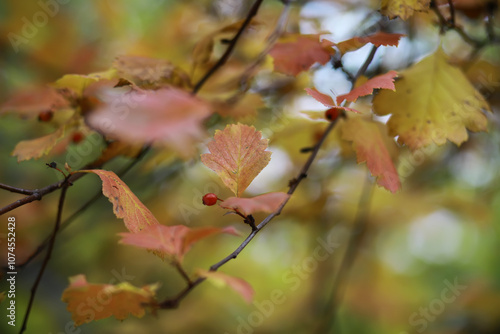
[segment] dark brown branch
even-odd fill
[[[456,19],[455,18],[455,8],[452,0],[448,0],[449,9],[450,13],[450,24],[453,26],[455,26]]]
[[[233,252],[220,261],[213,265],[208,269],[211,271],[215,271],[231,260],[236,258],[253,239],[257,234],[260,231],[274,218],[279,215],[287,203],[289,199],[288,197],[276,211],[267,216],[247,237]],[[316,157],[320,148],[329,134],[335,126],[338,118],[330,123],[319,141],[315,146],[308,159],[295,179],[291,183],[287,193],[291,196],[295,191],[300,183],[307,175],[308,171]],[[162,301],[159,306],[164,309],[176,308],[179,304],[181,300],[185,298],[189,293],[193,289],[205,280],[205,278],[200,277],[189,285],[180,293],[176,297]]]
[[[378,48],[378,47],[374,45],[371,50],[367,58],[361,67],[356,74],[351,82],[354,89],[354,87],[356,82],[359,78],[360,77],[365,74],[369,66],[373,60],[375,54]]]
[[[25,331],[31,310],[37,290],[49,261],[54,247],[56,236],[58,232],[60,226],[62,215],[67,189],[70,185],[69,178],[66,178],[61,184],[62,189],[59,200],[58,209],[57,215],[53,231],[48,248],[48,250],[36,279],[31,289],[31,293],[26,312],[20,331],[21,334]]]
[[[217,62],[198,82],[193,89],[193,94],[196,94],[210,77],[221,67],[222,67],[230,56],[238,41],[241,36],[247,27],[250,23],[252,19],[257,13],[263,1],[264,0],[256,0],[254,4],[247,15],[245,20],[240,28],[236,34],[230,41],[228,46],[225,52]]]
[[[31,195],[37,192],[39,190],[31,190],[19,188],[0,183],[0,188],[3,189],[7,190],[11,192],[16,193],[27,195]]]

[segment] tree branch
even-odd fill
[[[248,13],[245,20],[240,28],[236,34],[231,40],[225,52],[217,62],[198,82],[193,89],[192,93],[196,94],[210,77],[221,67],[223,66],[231,54],[237,43],[244,31],[250,23],[252,19],[257,13],[263,1],[264,0],[256,0],[254,4]]]
[[[0,183],[0,189],[4,189],[14,193],[17,193],[27,195],[31,195],[37,192],[39,190],[31,190],[19,188]]]
[[[67,189],[71,184],[69,180],[70,178],[69,176],[62,181],[61,185],[62,189],[59,200],[57,216],[56,219],[53,232],[49,243],[48,250],[41,268],[33,285],[31,289],[31,293],[26,312],[20,331],[21,334],[25,331],[31,310],[37,290],[49,261],[54,247],[56,236],[60,226],[64,202],[66,195]]]
[[[234,251],[223,259],[213,265],[209,269],[209,271],[217,271],[222,266],[231,260],[236,258],[261,230],[274,218],[279,215],[287,203],[290,197],[285,200],[277,210],[266,217],[247,237]],[[318,153],[320,148],[329,134],[335,126],[338,118],[331,122],[316,145],[314,147],[308,159],[295,179],[291,181],[288,192],[289,196],[293,194],[302,180],[307,177],[308,170],[309,170]],[[159,307],[165,309],[175,308],[179,305],[180,301],[186,297],[189,293],[193,289],[205,280],[203,276],[194,281],[175,297],[170,299],[167,299],[159,303]]]

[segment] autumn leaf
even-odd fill
[[[341,54],[357,50],[367,44],[370,43],[376,46],[397,46],[401,37],[405,36],[404,34],[388,33],[382,32],[378,32],[371,35],[365,36],[361,36],[355,37],[337,44],[333,43],[339,50]]]
[[[240,278],[235,277],[225,274],[221,272],[209,271],[198,269],[197,272],[200,276],[205,277],[216,286],[229,286],[241,296],[247,303],[251,303],[254,295],[254,291],[250,284],[244,280]]]
[[[89,173],[93,173],[99,176],[102,181],[102,189],[103,193],[113,205],[113,211],[117,217],[123,219],[126,227],[131,232],[136,233],[150,225],[158,225],[159,223],[152,213],[150,211],[136,196],[122,180],[112,171],[100,170],[96,169],[94,170],[81,170],[78,172]]]
[[[356,109],[341,106],[337,106],[337,105],[330,96],[325,94],[321,93],[314,88],[305,88],[306,93],[327,107],[331,108],[333,107],[339,110],[350,111],[355,113],[359,113],[359,111],[355,110]]]
[[[193,244],[206,237],[217,234],[225,233],[239,236],[239,234],[233,227],[221,228],[211,227],[189,228],[183,225],[166,226],[159,224],[149,226],[141,231],[136,233],[120,233],[121,238],[120,243],[134,246],[154,251],[158,255],[163,258],[166,256],[179,263],[182,262],[184,256],[189,250]]]
[[[204,136],[203,122],[212,112],[208,104],[185,91],[175,88],[164,88],[154,91],[128,87],[108,91],[104,99],[106,104],[90,114],[87,119],[90,126],[111,138],[120,140],[133,145],[148,144],[152,143],[170,148],[175,151],[182,157],[187,158],[192,156],[196,150],[195,144]]]
[[[62,297],[62,301],[67,303],[67,310],[72,313],[72,318],[76,326],[96,320],[104,319],[113,316],[119,320],[123,320],[133,315],[139,318],[144,317],[146,308],[154,306],[156,302],[155,297],[159,284],[148,285],[141,288],[135,287],[127,282],[120,283],[116,285],[104,284],[92,284],[88,283],[84,275],[78,275],[70,278],[70,286],[64,290]],[[102,305],[96,306],[96,301]]]
[[[382,0],[381,7],[381,13],[387,16],[392,19],[398,16],[402,19],[406,20],[413,15],[415,11],[427,11],[429,7],[430,0]]]
[[[482,110],[489,110],[488,104],[481,94],[473,87],[462,72],[457,68],[449,64],[443,51],[439,49],[437,52],[404,71],[400,73],[401,80],[395,82],[396,92],[385,90],[379,92],[374,99],[374,112],[381,116],[392,114],[387,124],[390,136],[398,136],[398,142],[405,144],[412,150],[427,146],[434,142],[439,145],[444,144],[447,139],[458,145],[467,140],[468,136],[466,129],[476,132],[486,130],[487,120]]]
[[[87,87],[98,82],[102,80],[108,81],[116,77],[116,71],[112,69],[107,71],[103,72],[92,73],[87,75],[71,74],[65,75],[61,78],[56,81],[52,86],[58,88],[67,88],[72,90],[80,96],[82,96]]]
[[[191,86],[190,79],[187,73],[167,60],[137,56],[118,56],[113,64],[113,68],[116,69],[118,76],[136,84],[139,87],[156,89],[168,85],[187,88]]]
[[[63,95],[53,88],[51,87],[45,86],[43,87],[39,87],[23,90],[12,96],[4,103],[0,106],[0,114],[10,112],[14,112],[25,118],[32,118],[38,116],[40,112],[68,108],[70,105]]]
[[[303,71],[307,71],[313,64],[318,63],[322,65],[326,64],[330,59],[330,54],[319,40],[319,35],[293,35],[287,37],[287,41],[276,43],[269,53],[274,60],[274,67],[275,71],[289,75],[295,76]]]
[[[337,96],[336,100],[337,104],[341,104],[345,100],[355,102],[359,97],[372,94],[374,89],[386,89],[395,90],[394,82],[394,78],[398,76],[396,71],[389,71],[388,73],[374,77],[370,79],[360,86],[353,89],[349,93]]]
[[[249,198],[229,197],[219,204],[222,208],[236,210],[246,216],[252,214],[256,212],[263,212],[270,213],[274,212],[288,199],[289,195],[285,193],[279,192],[273,192]]]
[[[397,171],[394,165],[383,137],[385,135],[381,130],[377,123],[365,120],[359,117],[353,117],[348,119],[342,127],[342,139],[353,142],[353,149],[356,151],[358,163],[366,162],[368,168],[373,176],[377,177],[377,184],[384,187],[394,193],[401,187],[401,185]]]
[[[210,152],[201,156],[201,160],[203,164],[217,173],[223,182],[238,198],[265,166],[266,167],[270,160],[271,152],[267,151],[268,139],[262,139],[262,133],[258,131],[252,126],[248,126],[241,124],[233,125],[227,125],[223,131],[217,130],[212,141],[208,145]]]
[[[56,145],[59,142],[64,138],[66,134],[73,126],[69,124],[65,124],[60,127],[54,132],[48,135],[31,140],[27,140],[21,141],[16,145],[11,155],[16,156],[18,162],[31,159],[37,159],[44,155],[48,154]]]

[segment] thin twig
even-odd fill
[[[188,284],[188,286],[191,286],[193,283],[186,271],[184,269],[179,262],[176,261],[174,264],[175,267],[180,274]]]
[[[369,207],[373,189],[373,183],[368,174],[367,175],[358,204],[358,208],[353,227],[339,270],[332,285],[332,291],[329,299],[325,307],[323,319],[325,319],[318,328],[317,333],[326,333],[333,330],[339,307],[343,298],[343,294],[345,290],[345,286],[348,280],[350,271],[354,262],[367,227]]]
[[[455,21],[456,23],[455,16],[455,8],[452,0],[448,0],[449,9],[450,13],[450,22],[452,26],[455,26]]]
[[[0,184],[0,188],[3,189],[7,190],[11,192],[16,193],[27,195],[31,195],[37,192],[39,190],[31,190],[19,188],[8,185],[1,183]]]
[[[64,202],[66,195],[67,189],[71,183],[69,182],[69,178],[66,178],[61,185],[62,189],[59,200],[58,209],[57,215],[53,231],[48,249],[41,268],[33,285],[31,289],[31,293],[26,312],[20,331],[21,334],[25,331],[31,310],[37,290],[49,261],[54,247],[56,236],[60,226]]]
[[[371,63],[372,62],[378,48],[378,47],[374,45],[371,50],[367,58],[361,67],[353,78],[351,82],[353,87],[354,88],[356,81],[363,75],[364,75],[368,68]]]
[[[277,210],[266,217],[246,238],[234,251],[223,259],[213,265],[208,269],[211,271],[215,271],[231,260],[236,258],[253,239],[257,234],[260,231],[274,218],[279,215],[287,203],[290,197],[295,191],[302,180],[307,177],[307,173],[317,155],[322,145],[329,134],[335,126],[338,118],[331,122],[312,151],[308,159],[295,179],[291,183],[287,194],[290,195],[281,205]],[[162,301],[159,305],[160,308],[166,309],[175,308],[179,305],[180,301],[186,297],[193,289],[205,280],[203,276],[194,281],[182,291],[176,297]]]
[[[196,94],[210,77],[221,67],[222,67],[230,56],[238,41],[244,31],[250,23],[252,19],[257,13],[263,1],[264,0],[256,0],[254,4],[247,15],[245,20],[240,28],[236,34],[231,40],[225,52],[217,62],[196,84],[193,89],[192,93]]]

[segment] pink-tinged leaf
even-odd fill
[[[152,225],[159,225],[159,223],[149,209],[143,204],[123,181],[112,171],[100,170],[82,170],[78,172],[93,173],[99,176],[102,181],[102,189],[103,193],[113,205],[113,211],[117,217],[123,219],[127,229],[133,233],[137,233],[146,227]]]
[[[230,276],[221,272],[209,271],[199,269],[197,272],[199,275],[205,277],[209,280],[216,285],[221,286],[227,285],[239,294],[247,303],[251,303],[254,295],[254,291],[250,284],[244,280],[236,277]]]
[[[274,212],[289,198],[288,194],[280,192],[272,192],[274,193],[269,193],[250,198],[246,198],[232,197],[228,198],[219,204],[222,208],[234,210],[239,212],[246,216],[252,214],[256,212],[263,212],[270,213]]]
[[[178,262],[182,262],[184,255],[188,252],[192,245],[200,240],[212,235],[224,233],[238,236],[240,235],[233,227],[221,228],[211,227],[189,228],[183,225],[166,226],[160,224],[150,226],[137,233],[120,233],[121,238],[120,243],[147,249],[153,251],[162,258],[167,257],[173,261]]]
[[[369,43],[371,43],[376,46],[397,46],[401,37],[406,36],[403,34],[395,34],[382,32],[378,32],[370,36],[355,37],[350,39],[339,43],[336,45],[341,53],[341,54],[345,54],[347,52],[354,51],[360,48]]]
[[[360,86],[353,89],[349,93],[337,96],[337,104],[341,103],[345,100],[355,102],[359,97],[368,95],[372,94],[374,89],[389,89],[395,91],[394,79],[398,76],[397,72],[392,70],[385,74],[374,77],[370,79]]]
[[[331,96],[321,93],[315,88],[305,88],[306,93],[327,107],[333,107],[337,105],[335,103]]]
[[[0,114],[8,112],[15,112],[24,118],[31,118],[37,116],[41,112],[50,110],[54,110],[71,107],[67,99],[55,89],[47,86],[48,87],[40,87],[24,90],[14,95],[0,107]]]
[[[274,67],[277,72],[295,76],[303,71],[307,71],[313,64],[318,63],[324,65],[330,60],[330,54],[319,40],[319,35],[299,35],[295,36],[290,36],[293,40],[289,42],[284,42],[276,43],[269,53],[274,60]]]
[[[342,139],[353,142],[353,147],[357,154],[357,163],[366,162],[368,168],[373,176],[377,177],[377,184],[384,187],[394,193],[400,189],[401,185],[397,171],[391,158],[390,154],[383,137],[385,135],[381,130],[377,123],[365,120],[359,117],[352,117],[346,121],[342,128]]]
[[[127,86],[106,91],[102,98],[105,104],[93,112],[86,118],[90,126],[111,138],[117,139],[132,144],[155,144],[168,147],[175,151],[184,158],[191,157],[196,151],[196,143],[204,137],[204,131],[203,122],[212,112],[208,104],[189,93],[183,90],[175,88],[164,88],[156,90],[143,90],[136,87]]]
[[[265,166],[266,167],[270,160],[271,152],[267,151],[268,139],[262,139],[262,133],[258,131],[252,126],[248,126],[241,124],[233,125],[227,125],[223,131],[217,130],[212,141],[208,145],[210,152],[201,156],[201,160],[204,165],[216,172],[224,183],[238,198]]]
[[[140,318],[144,316],[146,308],[156,306],[155,294],[160,284],[147,285],[141,288],[136,287],[127,282],[120,283],[116,285],[106,284],[91,284],[87,282],[85,275],[78,275],[70,278],[70,286],[64,290],[62,297],[62,301],[67,303],[67,310],[72,313],[72,318],[76,326],[96,320],[107,318],[113,316],[119,320],[123,320],[132,315]],[[95,307],[96,300],[102,302],[102,306]],[[82,309],[92,310],[92,312],[83,312]]]

